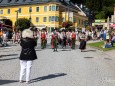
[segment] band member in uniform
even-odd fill
[[[67,41],[70,47],[72,45],[71,42],[71,31],[70,33],[69,29],[67,33],[66,31]]]
[[[45,47],[45,43],[46,37],[45,32],[46,31],[42,30],[41,35],[41,48],[44,49]]]
[[[70,48],[75,49],[76,36],[76,34],[74,30],[73,30],[71,35],[72,43],[72,47]]]
[[[66,48],[67,38],[65,31],[62,31],[62,47],[63,49]]]
[[[58,50],[57,49],[58,44],[57,46],[58,42],[58,33],[56,29],[54,30],[56,31],[54,31],[52,36],[53,38],[54,52]]]
[[[48,33],[46,29],[45,32],[45,37],[46,35],[45,42],[45,49],[47,44]]]
[[[51,45],[52,49],[54,49],[54,45],[55,37],[54,32],[52,32],[51,39]]]

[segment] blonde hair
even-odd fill
[[[33,31],[32,31],[29,29],[25,29],[24,31],[23,29],[22,36],[24,38],[28,37],[29,38],[33,38]]]

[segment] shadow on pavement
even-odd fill
[[[69,49],[62,49],[64,50],[60,50],[63,51],[72,51]]]
[[[16,58],[12,58],[4,59],[0,59],[0,61],[4,61],[11,60],[18,59],[18,57],[14,57]]]
[[[8,84],[16,82],[19,82],[15,80],[0,80],[0,85]]]
[[[0,58],[10,56],[15,56],[19,54],[9,54],[7,55],[0,55]]]
[[[110,58],[103,58],[107,60],[113,60]]]
[[[55,78],[67,75],[68,74],[62,73],[58,73],[54,74],[51,74],[46,76],[40,77],[33,79],[32,79],[30,83],[31,83],[44,80],[49,79]]]
[[[95,58],[93,57],[83,57],[86,58]]]
[[[81,51],[84,52],[96,52],[96,50],[83,50],[85,51]]]

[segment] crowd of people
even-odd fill
[[[76,44],[76,40],[80,40],[78,41],[84,42],[84,41],[81,40],[84,40],[85,40],[85,42],[86,42],[86,41],[86,37],[85,33],[78,33],[78,34],[74,31],[76,30],[66,30],[58,31],[56,28],[55,31],[54,29],[50,35],[49,35],[51,39],[51,48],[55,51],[53,52],[57,51],[58,46],[61,46],[63,50],[64,48],[65,50],[66,46],[68,46],[72,49],[75,49],[76,47],[75,42]],[[42,49],[46,48],[48,34],[46,30],[42,30],[41,35],[40,39],[41,37],[41,47]],[[87,43],[85,43],[84,43],[85,45],[86,47],[86,44]],[[81,48],[82,50],[82,47],[78,47]],[[84,35],[84,39],[83,38]],[[85,49],[84,47],[83,49]]]
[[[0,45],[6,47],[4,46],[8,46],[8,41],[10,41],[12,43],[18,43],[19,45],[21,36],[19,31],[15,32],[4,30],[6,31],[0,31]]]
[[[26,29],[22,32],[22,36],[20,40],[20,44],[22,49],[21,49],[20,57],[19,58],[20,59],[20,77],[19,77],[19,81],[20,83],[26,82],[28,84],[28,83],[31,83],[30,79],[31,67],[32,67],[32,64],[34,60],[36,60],[37,59],[37,56],[35,51],[35,46],[37,46],[37,41],[38,39],[41,39],[41,47],[43,49],[47,47],[46,44],[47,44],[47,37],[48,37],[48,34],[46,30],[43,30],[41,31],[41,34],[39,34],[39,32],[36,31],[36,32],[31,31],[30,29]],[[75,49],[75,42],[76,42],[76,34],[74,30],[71,31],[68,31],[67,32],[64,30],[60,32],[59,31],[55,29],[50,36],[51,36],[51,47],[52,47],[52,49],[54,49],[54,52],[57,51],[58,44],[62,45],[62,48],[66,48],[67,43],[72,49]],[[85,33],[84,32],[81,40],[84,40],[84,41],[81,41],[81,43],[85,41],[84,39],[86,38],[84,38],[85,37]],[[26,73],[26,77],[25,78],[26,78],[26,81],[24,81],[24,77]],[[80,49],[84,49],[82,48],[82,43]],[[37,34],[35,35],[35,34]],[[27,70],[25,71],[25,70]],[[39,34],[39,35],[38,34]],[[84,47],[84,46],[83,46]]]
[[[108,48],[113,47],[114,41],[115,43],[115,37],[113,33],[111,36],[110,36],[108,32],[108,30],[103,30],[99,31],[95,30],[90,31],[92,30],[86,30],[82,32],[83,31],[68,30],[64,30],[64,29],[60,31],[58,29],[54,29],[52,32],[52,33],[49,34],[46,29],[42,29],[41,31],[35,30],[37,31],[33,31],[33,36],[36,40],[36,41],[40,40],[41,42],[41,49],[47,48],[46,47],[47,43],[47,39],[50,38],[51,38],[51,48],[54,49],[54,52],[58,50],[57,49],[59,45],[62,46],[63,49],[67,47],[65,46],[69,46],[73,49],[75,49],[76,45],[75,47],[76,40],[77,40],[81,43],[79,48],[81,48],[81,45],[82,43],[82,45],[85,44],[86,46],[86,41],[91,40],[95,41],[96,40],[103,40],[105,41],[104,48]],[[19,31],[12,32],[10,31],[0,31],[0,45],[2,46],[6,46],[9,44],[6,42],[10,41],[10,43],[15,43],[19,44],[20,42],[21,36],[21,32]],[[83,40],[83,39],[84,38],[85,42]],[[83,36],[85,37],[83,37],[82,36]]]
[[[23,83],[24,81],[24,76],[26,73],[26,83],[30,83],[30,77],[31,69],[33,61],[33,60],[37,59],[37,56],[35,50],[35,46],[37,46],[37,41],[40,40],[41,42],[41,49],[45,49],[47,46],[47,39],[50,38],[51,38],[51,47],[55,53],[56,52],[59,50],[57,50],[60,45],[62,49],[68,48],[67,47],[68,45],[71,49],[75,49],[76,47],[76,41],[80,42],[79,43],[79,47],[78,47],[81,51],[82,52],[85,48],[86,50],[86,44],[88,40],[92,40],[94,41],[98,39],[99,40],[103,40],[105,41],[104,48],[108,48],[113,47],[113,43],[115,42],[115,34],[111,35],[111,39],[109,38],[108,37],[108,31],[106,30],[96,31],[91,31],[87,30],[82,32],[83,31],[77,31],[77,32],[74,30],[66,30],[64,29],[60,31],[58,29],[54,29],[51,34],[48,33],[46,29],[42,29],[41,32],[37,30],[36,31],[32,31],[29,27],[29,29],[25,29],[22,33],[18,31],[16,32],[10,33],[10,31],[3,31],[2,34],[0,30],[0,44],[6,46],[8,41],[12,41],[12,43],[16,43],[20,44],[22,49],[21,48],[20,58],[19,56],[20,62],[20,79],[19,77],[20,83]]]

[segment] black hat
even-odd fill
[[[46,30],[46,28],[42,28],[42,30]]]

